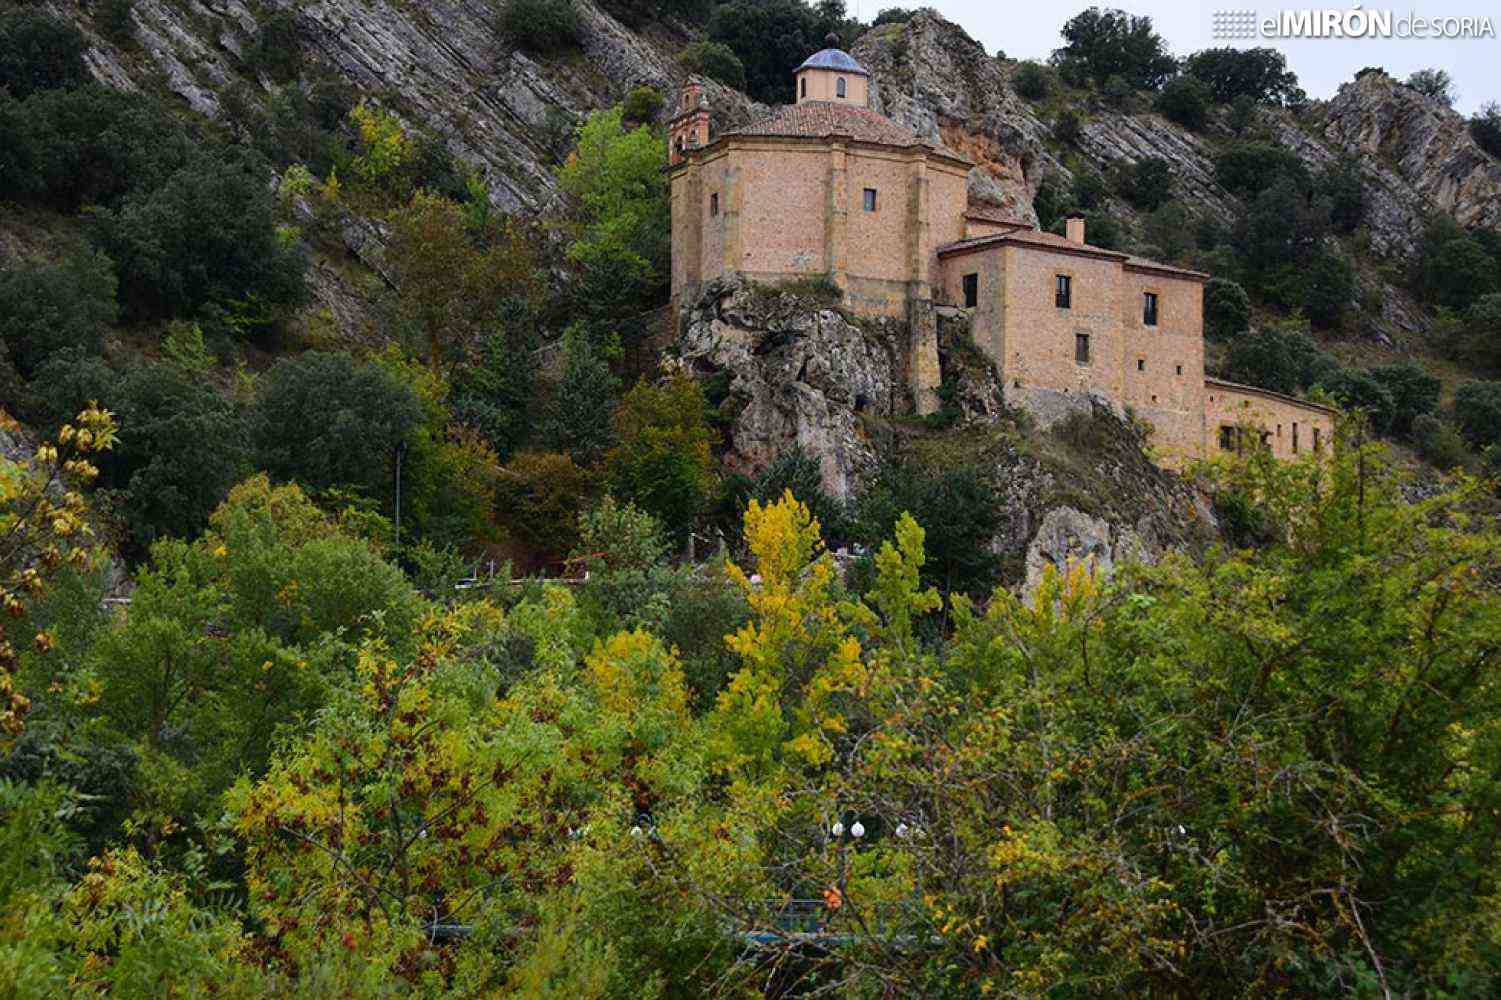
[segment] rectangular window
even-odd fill
[[[1292,426],[1291,449],[1294,454],[1298,453],[1299,449],[1299,424],[1293,421]]]
[[[1069,275],[1056,275],[1055,304],[1057,308],[1071,308],[1071,279]]]
[[[719,198],[718,193],[711,193],[710,200],[710,216],[716,216],[719,214]]]
[[[1315,453],[1319,452],[1321,449],[1321,428],[1315,427],[1313,430],[1313,449]]]
[[[1183,369],[1181,364],[1176,366],[1176,374],[1180,376],[1183,374]]]
[[[877,193],[876,189],[868,188],[864,188],[863,195],[864,210],[868,212],[872,212],[876,211],[877,205]]]
[[[1137,371],[1145,371],[1145,359],[1138,359],[1137,364]]]
[[[807,97],[807,78],[803,77],[800,81],[800,97]]]
[[[977,273],[963,275],[963,288],[964,304],[966,308],[973,308],[977,306],[978,277]]]
[[[1158,322],[1158,297],[1156,293],[1146,292],[1144,296],[1143,309],[1143,323],[1148,326],[1156,326]]]
[[[1081,333],[1076,335],[1076,363],[1081,366],[1086,366],[1090,364],[1090,354],[1089,335]]]
[[[1219,429],[1219,446],[1222,451],[1232,451],[1236,450],[1236,427],[1229,425],[1221,425]]]

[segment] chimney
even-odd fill
[[[1082,245],[1086,243],[1085,228],[1085,218],[1083,214],[1078,212],[1070,212],[1066,218],[1066,238],[1071,242]]]

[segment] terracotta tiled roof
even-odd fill
[[[1126,254],[1086,244],[1079,244],[1055,234],[1028,228],[1013,231],[965,239],[946,244],[938,248],[938,253],[942,255],[994,244],[1009,243],[1036,246],[1124,262],[1129,258]]]
[[[807,101],[784,107],[766,118],[722,133],[727,136],[783,136],[821,138],[841,136],[858,141],[900,146],[923,145],[955,157],[957,154],[918,137],[913,131],[870,109],[826,101]]]
[[[1127,267],[1136,267],[1182,275],[1187,277],[1198,278],[1208,280],[1211,276],[1206,273],[1190,269],[1178,267],[1135,256],[1131,256],[1126,262]]]

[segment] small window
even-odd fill
[[[1296,421],[1292,423],[1291,445],[1291,449],[1294,454],[1298,453],[1300,445],[1299,434],[1299,425]]]
[[[1076,363],[1081,366],[1086,366],[1090,364],[1090,354],[1089,335],[1081,333],[1076,335]]]
[[[863,200],[864,210],[868,212],[874,212],[877,208],[877,193],[876,189],[870,188],[865,188],[863,192]]]
[[[1322,443],[1321,438],[1321,428],[1315,427],[1313,430],[1313,435],[1312,442],[1314,453],[1320,452]]]
[[[1146,292],[1144,296],[1143,313],[1143,323],[1148,326],[1156,326],[1158,322],[1158,297],[1156,293]]]
[[[846,79],[842,77],[838,77],[836,83],[836,96],[841,99],[846,97]]]
[[[977,307],[978,273],[971,273],[963,276],[963,288],[964,304],[966,308],[973,308]]]
[[[805,75],[800,81],[800,97],[806,98],[807,94],[807,79]]]
[[[711,193],[710,200],[710,216],[717,216],[719,213],[719,196],[717,192],[715,193]]]
[[[1137,359],[1137,369],[1140,373],[1140,371],[1145,371],[1145,359]]]
[[[1221,425],[1219,429],[1219,446],[1222,451],[1232,451],[1236,450],[1236,427],[1229,425]]]
[[[1181,364],[1177,364],[1176,367],[1176,374],[1180,377],[1183,373],[1183,368]]]
[[[1071,307],[1071,276],[1061,274],[1056,276],[1055,303],[1057,307],[1066,309]]]

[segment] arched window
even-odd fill
[[[805,75],[800,81],[800,97],[806,98],[807,92],[807,79]]]
[[[842,77],[838,77],[836,84],[836,94],[838,98],[846,98],[846,80]]]

